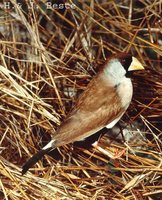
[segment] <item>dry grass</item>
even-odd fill
[[[0,189],[0,199],[19,199],[23,200],[32,199],[99,199],[128,199],[149,199],[160,200],[162,192],[162,154],[161,150],[162,102],[162,65],[161,61],[162,51],[162,40],[161,1],[157,0],[153,1],[148,0],[132,1],[109,1],[101,0],[73,1],[76,4],[74,8],[72,1],[64,1],[72,6],[68,9],[47,9],[46,1],[34,1],[33,7],[30,1],[21,1],[22,9],[15,0],[10,0],[11,4],[0,3],[0,88]],[[134,99],[128,111],[123,119],[125,123],[137,124],[134,131],[134,138],[125,142],[109,142],[107,135],[100,140],[100,146],[108,152],[114,152],[124,150],[126,151],[120,158],[113,160],[98,150],[81,148],[70,145],[59,149],[64,158],[58,162],[48,156],[25,175],[21,176],[21,167],[27,159],[41,148],[43,141],[48,140],[74,103],[77,97],[85,87],[107,56],[124,51],[130,52],[138,57],[145,66],[145,72],[138,73],[134,80]],[[139,139],[137,135],[142,135],[143,139]]]

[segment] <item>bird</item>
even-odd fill
[[[55,133],[50,142],[46,145],[29,159],[22,167],[22,175],[24,174],[46,154],[58,147],[60,147],[66,144],[72,143],[77,141],[81,141],[97,132],[106,127],[106,128],[110,129],[119,121],[126,111],[130,104],[132,99],[133,91],[133,87],[131,79],[134,71],[139,70],[143,70],[144,68],[140,61],[135,57],[130,54],[126,53],[121,53],[110,56],[104,63],[97,74],[95,75],[89,83],[86,88],[79,97],[74,106],[57,129]]]

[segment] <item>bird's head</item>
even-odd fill
[[[130,54],[122,53],[123,54],[118,54],[109,58],[104,66],[103,70],[105,75],[109,76],[109,78],[117,82],[119,82],[124,78],[131,78],[132,75],[134,71],[139,70],[143,70],[144,68],[140,61],[136,58]]]

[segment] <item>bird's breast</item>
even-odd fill
[[[130,103],[132,98],[133,90],[131,79],[127,78],[124,78],[118,85],[116,89],[117,89],[117,92],[121,102],[122,108],[123,106],[126,110],[127,108],[128,107]]]

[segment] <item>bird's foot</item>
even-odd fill
[[[114,154],[113,152],[113,154],[99,146],[97,141],[93,143],[92,146],[99,151],[105,155],[106,155],[112,159],[116,159],[119,158],[125,153],[125,149],[121,150],[122,151],[116,150]]]

